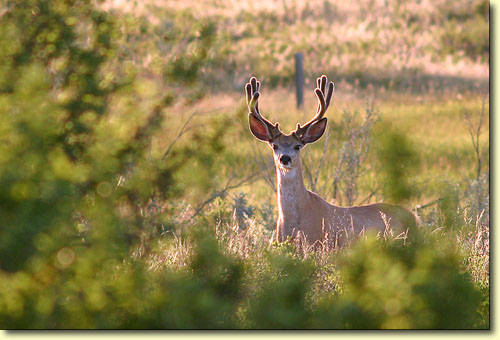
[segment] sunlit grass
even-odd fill
[[[345,3],[319,0],[303,2],[297,1],[254,1],[249,3],[237,1],[224,2],[214,1],[193,2],[189,1],[164,2],[151,0],[135,4],[121,1],[108,1],[104,7],[129,15],[137,21],[136,27],[147,27],[157,44],[154,48],[148,47],[151,37],[145,37],[137,30],[129,32],[136,38],[129,43],[136,54],[144,56],[135,60],[157,72],[162,72],[157,63],[143,63],[147,61],[169,60],[181,49],[187,48],[193,56],[188,30],[176,33],[171,37],[170,25],[175,22],[182,22],[212,20],[217,22],[212,51],[208,55],[208,66],[199,71],[212,88],[233,89],[250,73],[269,78],[271,85],[290,82],[294,76],[293,60],[295,52],[303,52],[306,78],[312,78],[319,72],[337,73],[337,80],[359,81],[362,87],[372,83],[388,87],[433,88],[438,89],[445,84],[467,89],[479,85],[485,88],[489,74],[488,45],[488,6],[485,0],[450,3],[444,0],[413,2],[387,1],[362,1]],[[156,49],[165,43],[158,39],[162,35],[180,40],[178,46],[172,50],[166,46]]]
[[[359,121],[363,116],[367,103],[372,102],[381,119],[380,124],[388,124],[394,129],[405,135],[411,142],[421,162],[421,168],[414,176],[414,182],[421,185],[422,196],[414,199],[411,204],[417,205],[436,198],[436,185],[427,185],[443,179],[458,181],[474,176],[476,160],[469,132],[463,114],[464,110],[470,113],[474,122],[478,122],[483,103],[480,96],[470,94],[457,97],[457,94],[447,94],[423,97],[395,93],[377,94],[361,91],[344,98],[342,90],[334,95],[333,103],[327,114],[332,127],[339,123],[343,110],[355,111],[359,113]],[[186,120],[189,112],[199,111],[208,113],[194,118],[191,125],[198,126],[210,116],[228,120],[227,149],[246,158],[250,165],[254,162],[256,155],[263,158],[271,168],[268,172],[269,177],[274,175],[270,158],[272,153],[265,144],[254,139],[248,129],[243,93],[243,91],[220,95],[214,94],[207,96],[193,107],[185,107],[179,115],[185,118],[168,127],[171,134],[165,134],[165,138],[181,128],[182,122]],[[297,122],[303,123],[311,117],[316,108],[317,103],[311,91],[306,92],[304,106],[300,109],[296,109],[294,92],[287,89],[269,89],[264,82],[260,105],[262,112],[273,121],[278,121],[282,130],[287,132],[293,130]],[[257,178],[255,183],[240,189],[257,203],[264,199],[274,205],[274,190],[261,178]],[[488,101],[485,101],[485,117],[480,136],[480,145],[484,166],[486,166],[489,150],[489,138]],[[321,140],[318,145],[310,146],[303,151],[304,155],[311,153],[319,155],[322,151]],[[331,140],[329,152],[337,154],[342,141]],[[188,138],[180,143],[190,143]],[[221,158],[221,162],[228,161]]]

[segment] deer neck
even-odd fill
[[[287,224],[300,224],[300,211],[304,208],[308,195],[308,193],[304,185],[302,173],[301,163],[299,159],[297,166],[288,170],[284,170],[277,166],[276,165],[277,177],[277,186],[278,206],[280,219]]]

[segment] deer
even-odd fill
[[[255,77],[251,77],[245,87],[247,105],[249,110],[249,128],[254,137],[260,141],[265,142],[272,150],[277,179],[277,197],[278,217],[276,225],[276,229],[273,233],[272,242],[276,241],[281,242],[301,236],[308,242],[313,244],[327,240],[335,247],[342,247],[365,232],[372,230],[379,233],[394,232],[403,234],[416,225],[417,219],[411,212],[400,206],[384,203],[378,203],[359,206],[342,207],[331,204],[327,202],[317,194],[306,189],[302,174],[302,167],[300,153],[305,146],[320,139],[327,127],[327,120],[324,116],[330,104],[334,91],[334,82],[329,82],[327,87],[327,77],[323,75],[317,78],[314,92],[318,100],[317,110],[313,118],[301,126],[298,122],[296,129],[289,134],[285,134],[280,130],[278,121],[274,124],[260,114],[258,102],[260,95],[260,83]]]

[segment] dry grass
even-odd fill
[[[304,53],[307,80],[312,83],[315,75],[326,72],[338,80],[345,79],[355,87],[372,83],[385,87],[404,87],[416,89],[424,87],[426,91],[441,91],[443,87],[473,88],[478,85],[485,88],[489,77],[489,60],[467,57],[462,50],[448,51],[449,44],[444,38],[448,32],[459,33],[468,29],[469,19],[455,19],[478,11],[485,1],[479,0],[451,3],[445,0],[401,2],[396,0],[384,1],[367,0],[347,3],[318,0],[304,2],[296,1],[255,1],[251,2],[231,1],[183,1],[167,2],[151,0],[134,3],[115,0],[106,2],[105,7],[146,19],[149,23],[158,27],[157,31],[161,32],[175,13],[191,13],[197,19],[211,18],[216,21],[222,44],[212,53],[215,63],[201,71],[212,88],[239,88],[250,74],[257,74],[265,82],[269,79],[274,83],[278,80],[289,82],[293,77],[293,54],[300,51]],[[169,53],[157,54],[150,48],[146,59],[152,61],[156,58],[170,58]],[[217,55],[224,50],[228,59],[219,63]],[[483,39],[487,29],[476,37],[468,37],[472,42]]]

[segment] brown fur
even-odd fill
[[[252,134],[258,139],[267,143],[272,148],[277,175],[277,194],[279,214],[277,224],[276,237],[279,242],[300,234],[309,242],[313,243],[318,241],[329,240],[337,246],[342,246],[366,231],[374,229],[379,232],[395,232],[396,236],[417,224],[415,216],[402,207],[381,203],[361,206],[347,207],[340,207],[329,204],[315,193],[306,189],[303,182],[300,149],[309,143],[313,143],[321,137],[326,128],[327,119],[323,117],[330,103],[334,89],[332,81],[327,85],[327,79],[324,75],[317,79],[317,87],[315,93],[318,99],[318,107],[316,115],[302,127],[298,124],[297,129],[288,135],[284,134],[279,130],[278,123],[273,124],[261,115],[258,106],[260,84],[253,76],[245,87],[247,102],[249,109],[249,123]]]
[[[276,235],[278,241],[284,241],[289,237],[294,238],[299,232],[311,243],[328,239],[339,247],[350,241],[366,231],[372,230],[384,232],[388,226],[395,236],[407,231],[407,228],[411,228],[416,225],[415,217],[411,212],[401,207],[384,203],[379,203],[361,206],[345,207],[336,206],[328,203],[315,193],[306,189],[303,182],[300,158],[298,158],[295,167],[289,170],[283,171],[280,164],[276,164],[278,181],[277,186],[278,205],[279,215],[277,223]]]

